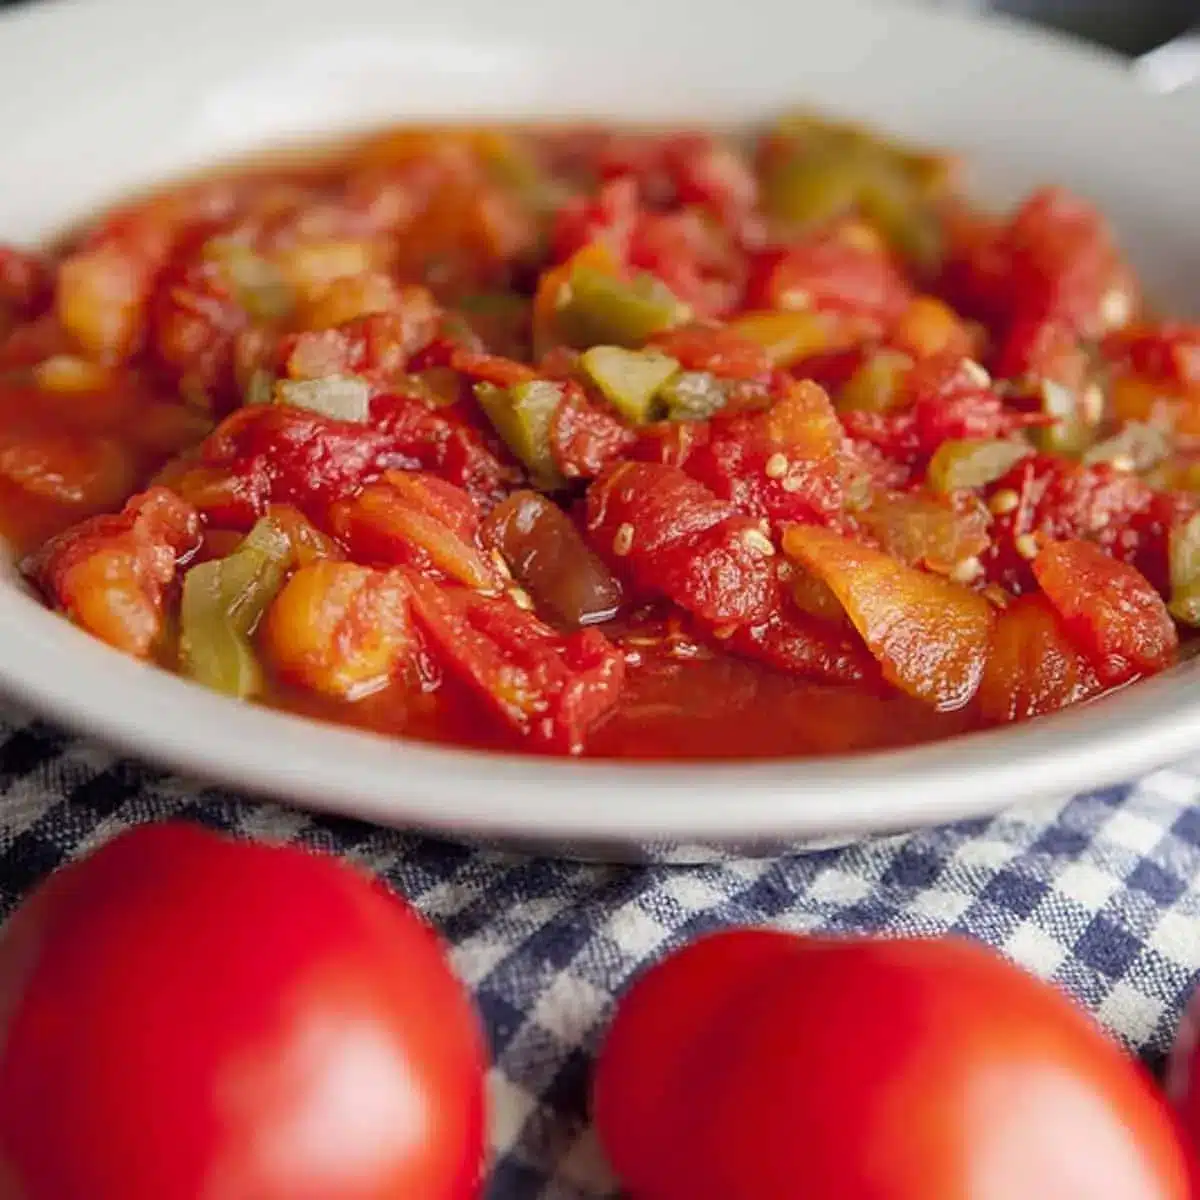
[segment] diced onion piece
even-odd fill
[[[1168,609],[1175,619],[1188,626],[1200,627],[1200,513],[1196,513],[1187,522],[1172,529],[1169,539],[1170,598]]]
[[[564,397],[562,386],[551,381],[533,380],[506,389],[487,383],[476,384],[475,393],[482,408],[499,435],[515,456],[526,466],[531,478],[538,487],[549,490],[561,487],[564,481],[553,456],[550,433],[554,416]]]
[[[282,380],[275,383],[274,398],[276,403],[307,409],[333,419],[363,424],[369,418],[370,402],[370,386],[363,380],[348,376],[328,376],[317,380]]]
[[[281,318],[290,314],[295,304],[294,292],[275,263],[241,243],[224,238],[217,238],[209,242],[204,252],[206,258],[219,264],[225,276],[234,289],[239,303],[253,319],[266,321]]]
[[[668,418],[675,421],[694,421],[705,420],[721,410],[727,402],[728,394],[721,381],[708,371],[689,371],[677,374],[660,389],[659,397],[665,406]]]
[[[1033,435],[1042,449],[1050,452],[1069,455],[1077,455],[1085,449],[1094,435],[1091,423],[1085,418],[1080,399],[1072,389],[1050,379],[1042,379],[1038,385],[1042,409],[1045,415],[1054,418],[1053,423],[1033,431]]]
[[[1171,439],[1168,432],[1155,424],[1130,421],[1118,433],[1095,444],[1084,453],[1082,460],[1085,464],[1108,464],[1139,472],[1149,470],[1163,461],[1171,451]]]
[[[831,531],[813,526],[790,526],[783,535],[783,550],[829,585],[891,684],[943,712],[960,708],[972,698],[982,676],[993,622],[992,608],[984,597],[957,583],[907,565],[886,554]]]
[[[267,404],[271,403],[274,397],[275,375],[265,368],[256,368],[251,374],[247,382],[244,394],[244,404],[248,405]]]
[[[619,609],[622,597],[621,586],[603,562],[588,547],[574,524],[552,501],[533,491],[521,491],[512,495],[490,513],[483,526],[484,537],[502,555],[518,583],[530,594],[538,612],[563,628],[578,628],[612,618]]]
[[[579,360],[588,377],[623,417],[636,424],[644,424],[654,419],[656,396],[662,386],[678,373],[679,365],[675,358],[650,350],[633,351],[615,346],[596,346],[586,351]]]
[[[963,489],[981,488],[1005,475],[1016,463],[1029,456],[1033,451],[1027,443],[1010,440],[965,439],[942,442],[929,463],[927,478],[930,489],[944,494]]]

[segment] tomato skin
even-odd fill
[[[1196,1154],[1200,1155],[1200,996],[1194,992],[1184,1012],[1165,1070],[1164,1087],[1178,1117],[1183,1134]],[[1196,1158],[1197,1174],[1200,1177],[1200,1158]],[[1200,1179],[1196,1186],[1200,1190]]]
[[[550,444],[555,463],[567,479],[591,479],[599,475],[609,464],[618,460],[636,441],[636,435],[608,411],[587,400],[576,386],[569,386],[552,419],[549,434]]]
[[[594,549],[636,589],[649,596],[661,594],[704,621],[737,625],[766,620],[775,592],[775,576],[770,554],[764,554],[763,541],[773,553],[770,541],[752,518],[740,516],[732,505],[676,467],[661,464],[622,462],[605,470],[588,490],[586,529]]]
[[[1075,540],[1052,543],[1041,550],[1033,564],[1034,573],[1047,597],[1060,616],[1067,631],[1090,660],[1101,681],[1113,686],[1140,674],[1153,674],[1173,664],[1178,647],[1178,633],[1163,601],[1146,578],[1133,567],[1115,559],[1090,542]]]
[[[746,295],[747,308],[769,308],[810,307],[861,319],[865,330],[876,324],[880,332],[900,319],[914,297],[911,287],[885,252],[856,245],[840,230],[819,234],[785,248],[765,250],[753,257]]]
[[[621,1002],[598,1064],[593,1105],[602,1144],[634,1200],[749,1200],[800,1195],[855,1200],[1007,1200],[1038,1196],[1067,1200],[1185,1200],[1193,1166],[1169,1111],[1147,1076],[1061,994],[969,941],[920,939],[815,939],[737,929],[700,940],[645,973]]]
[[[434,934],[407,905],[343,864],[299,850],[234,841],[197,827],[176,823],[136,828],[54,875],[16,912],[0,941],[3,1029],[0,1062],[0,1173],[27,1200],[190,1200],[201,1195],[232,1200],[465,1200],[477,1196],[484,1141],[483,1052],[478,1024]]]
[[[1055,711],[1102,692],[1103,686],[1085,655],[1070,639],[1053,605],[1040,592],[1018,597],[998,616],[993,629],[987,662],[977,695],[978,706],[985,719],[996,722],[1017,721]]]

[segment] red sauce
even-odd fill
[[[504,750],[639,759],[807,756],[911,744],[1056,710],[1171,665],[1183,627],[1200,620],[1200,581],[1189,566],[1200,411],[1200,330],[1151,316],[1102,216],[1083,200],[1050,188],[995,218],[959,194],[952,162],[807,117],[736,140],[698,132],[398,130],[331,150],[313,161],[230,170],[123,205],[44,253],[0,247],[0,528],[49,604],[110,644],[252,701],[396,735]]]

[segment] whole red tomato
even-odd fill
[[[1185,1012],[1172,1049],[1167,1069],[1165,1083],[1166,1090],[1180,1117],[1186,1135],[1196,1151],[1200,1153],[1200,991],[1192,995]]]
[[[638,1200],[1156,1200],[1188,1200],[1190,1163],[1164,1101],[1141,1070],[1063,995],[973,943],[947,940],[818,940],[765,931],[735,931],[696,942],[647,972],[624,998],[600,1055],[593,1096],[600,1138],[619,1176]]]
[[[412,909],[369,878],[326,856],[232,840],[186,824],[139,827],[52,876],[13,917],[0,938],[0,1195],[32,1200],[460,1200],[478,1195],[484,1136],[483,1048],[476,1017],[435,936]]]

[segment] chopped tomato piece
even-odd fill
[[[328,506],[392,468],[428,470],[479,495],[494,495],[508,474],[477,431],[447,408],[432,410],[415,398],[385,395],[371,401],[371,424],[339,421],[302,408],[279,405],[250,405],[231,414],[201,446],[195,462],[182,462],[163,478],[204,510],[217,525],[246,529],[269,503],[292,503],[320,523]]]
[[[183,393],[194,400],[202,400],[214,410],[228,409],[238,398],[233,368],[235,340],[248,324],[248,318],[218,262],[202,260],[171,267],[159,283],[150,312],[151,342],[161,362],[173,372]]]
[[[746,267],[741,249],[729,232],[710,220],[699,210],[686,209],[668,213],[648,212],[641,215],[634,226],[628,248],[628,260],[631,267],[649,272],[662,281],[677,299],[686,303],[698,315],[708,317],[723,316],[736,307],[744,290]]]
[[[588,401],[576,387],[568,387],[563,401],[556,409],[550,425],[549,438],[554,461],[566,479],[591,479],[599,475],[608,465],[621,457],[637,441],[637,435],[608,411]]]
[[[39,255],[0,243],[0,319],[0,331],[8,321],[27,320],[41,313],[51,303],[53,296],[53,284],[48,262]]]
[[[595,196],[570,199],[557,213],[551,236],[552,256],[556,262],[566,262],[591,247],[602,247],[621,268],[650,272],[699,314],[713,316],[725,313],[737,304],[744,286],[745,266],[737,236],[744,218],[734,193],[742,186],[735,182],[718,201],[715,176],[693,172],[685,154],[678,160],[678,176],[695,208],[650,207],[653,198],[640,193],[637,181],[624,174],[603,183]],[[713,200],[729,215],[732,226],[715,222],[701,209]],[[717,166],[716,156],[709,159],[710,166]]]
[[[734,652],[803,678],[834,683],[881,683],[879,668],[871,653],[854,631],[800,611],[788,601],[782,599],[777,607],[764,622],[738,628],[720,643]]]
[[[996,619],[987,660],[977,698],[980,711],[986,720],[998,723],[1021,720],[1053,712],[1100,693],[1104,687],[1089,662],[1068,635],[1053,605],[1041,593],[1016,598]]]
[[[847,411],[841,415],[847,434],[877,448],[885,457],[917,473],[942,443],[948,440],[984,439],[988,440],[1008,437],[1031,425],[1044,423],[1043,416],[1007,406],[977,363],[954,355],[938,355],[916,363],[904,376],[897,404],[884,412]]]
[[[993,365],[996,374],[999,378],[1032,382],[1048,380],[1075,391],[1084,385],[1089,368],[1089,355],[1074,328],[1067,322],[1035,316],[1019,319],[1013,322],[1000,346]]]
[[[327,504],[352,491],[390,465],[409,465],[398,455],[392,456],[390,440],[383,431],[354,423],[338,421],[301,408],[275,405],[247,406],[231,414],[200,447],[197,459],[162,477],[204,511],[214,523],[226,527],[248,529],[271,502],[292,504],[319,521]]]
[[[1014,214],[1002,240],[1009,263],[1009,288],[1014,315],[1054,318],[1066,323],[1082,336],[1095,337],[1126,323],[1133,314],[1136,301],[1132,279],[1116,251],[1107,223],[1093,206],[1060,188],[1046,188],[1031,195]]]
[[[664,165],[674,184],[678,200],[684,204],[694,204],[704,207],[729,229],[743,232],[746,222],[758,199],[758,181],[748,162],[736,154],[729,145],[718,139],[698,133],[667,138],[662,148]]]
[[[471,410],[459,405],[443,406],[433,410],[419,397],[396,394],[375,397],[371,406],[371,420],[387,439],[389,464],[410,468],[414,466],[434,474],[480,498],[493,499],[518,478],[518,472],[499,456],[481,430]]]
[[[634,459],[676,467],[685,468],[693,453],[706,444],[711,436],[711,421],[676,421],[666,420],[643,426],[637,431],[637,442],[632,448],[630,456]]]
[[[1070,636],[1090,660],[1101,681],[1111,687],[1138,675],[1152,674],[1174,663],[1179,638],[1164,602],[1146,578],[1133,567],[1111,557],[1093,543],[1075,540],[1049,543],[1033,560],[1033,571],[1049,602],[1053,605]]]
[[[354,563],[319,559],[299,568],[286,583],[267,611],[258,640],[266,658],[284,678],[338,699],[355,700],[385,685],[417,650],[411,619],[411,591],[403,573],[375,569]]]
[[[465,491],[424,472],[388,471],[382,479],[330,508],[329,525],[358,561],[408,565],[455,580],[473,588],[498,591],[502,581],[494,566],[484,555],[478,543],[479,520],[476,506]]]
[[[698,534],[684,545],[675,546],[660,555],[657,562],[641,573],[652,580],[654,588],[700,618],[735,626],[761,618],[769,609],[772,598],[770,555],[774,554],[773,542],[753,519],[736,517]]]
[[[554,261],[565,264],[580,252],[592,246],[604,246],[615,263],[627,259],[629,242],[638,214],[638,185],[632,178],[617,178],[601,185],[594,198],[578,197],[564,204],[556,215],[551,236],[551,250]]]
[[[757,181],[748,161],[720,139],[703,133],[677,134],[620,134],[603,136],[601,146],[595,150],[595,167],[601,178],[635,183],[636,193],[649,203],[661,207],[677,204],[702,206],[725,227],[739,229],[757,200]]]
[[[706,442],[697,446],[687,459],[686,470],[747,515],[766,518],[774,525],[789,522],[837,523],[844,498],[843,464],[841,455],[844,439],[842,427],[826,393],[817,385],[805,380],[790,384],[783,396],[763,412],[713,419]]]
[[[538,373],[528,365],[495,355],[455,349],[450,358],[450,367],[474,379],[490,383],[500,387],[508,387],[538,379]]]
[[[163,630],[166,588],[174,579],[179,560],[199,547],[201,522],[194,508],[169,491],[157,487],[132,498],[119,514],[93,517],[55,537],[23,564],[23,571],[33,579],[53,604],[88,632],[120,650],[138,657],[147,657],[154,648]]]
[[[280,339],[277,355],[282,370],[292,379],[317,379],[332,375],[359,375],[381,386],[393,382],[412,357],[429,345],[436,333],[439,314],[427,290],[417,287],[403,288],[394,311],[362,315],[335,328],[305,332]]]
[[[1057,326],[1078,337],[1095,338],[1124,325],[1136,314],[1138,299],[1135,283],[1115,248],[1108,225],[1091,205],[1059,188],[1046,188],[1032,194],[1005,223],[960,210],[948,220],[949,250],[942,285],[943,292],[970,314],[1004,328],[1008,342],[996,367],[1001,375],[1034,372],[1045,363],[1050,351],[1042,347],[1058,337]]]
[[[1031,424],[1037,423],[1039,418],[1007,407],[991,386],[986,374],[970,360],[951,354],[932,357],[916,364],[904,379],[905,397],[910,404],[918,446],[923,456],[929,456],[943,441],[972,438],[996,438],[1008,436]]]
[[[772,542],[753,519],[739,516],[733,506],[674,466],[625,462],[608,469],[587,491],[587,530],[597,551],[647,595],[664,595],[694,615],[715,623],[741,624],[766,618],[773,593]]]
[[[960,708],[972,698],[982,676],[993,619],[992,608],[986,599],[961,585],[917,569],[832,531],[794,525],[784,534],[784,549],[831,587],[891,684],[941,710]]]
[[[1115,366],[1127,369],[1134,374],[1184,390],[1200,388],[1200,325],[1174,321],[1155,323],[1137,323],[1109,334],[1102,342],[1101,349],[1106,359]]]
[[[74,516],[117,506],[129,495],[136,478],[136,455],[114,438],[83,433],[10,430],[0,427],[0,479],[9,482],[30,495],[75,510]]]
[[[913,291],[887,253],[861,245],[834,232],[819,234],[781,250],[764,251],[754,262],[746,294],[746,307],[831,310],[864,320],[864,331],[873,327],[881,331],[899,321],[914,298]]]
[[[726,326],[690,325],[656,335],[651,342],[659,351],[676,360],[685,371],[708,371],[719,378],[768,384],[774,376],[774,368],[771,358],[762,345]]]
[[[1002,219],[981,213],[961,202],[949,206],[943,218],[945,249],[938,290],[958,311],[992,325],[1002,324],[1010,316],[1011,302],[1008,253],[1004,245],[1005,224]]]
[[[1037,455],[1024,459],[986,489],[987,501],[992,512],[991,545],[982,556],[988,579],[1017,594],[1033,587],[1031,563],[1041,545],[1055,541],[1081,539],[1093,541],[1119,559],[1133,564],[1161,590],[1167,589],[1167,537],[1177,514],[1182,515],[1181,500],[1156,494],[1135,474],[1107,464],[1083,465],[1049,455]]]
[[[588,731],[612,709],[620,693],[625,661],[603,634],[593,628],[562,636],[506,598],[488,598],[462,588],[445,587],[414,576],[415,613],[428,639],[431,653],[448,673],[464,682],[491,710],[535,748],[561,753],[580,753]]]

